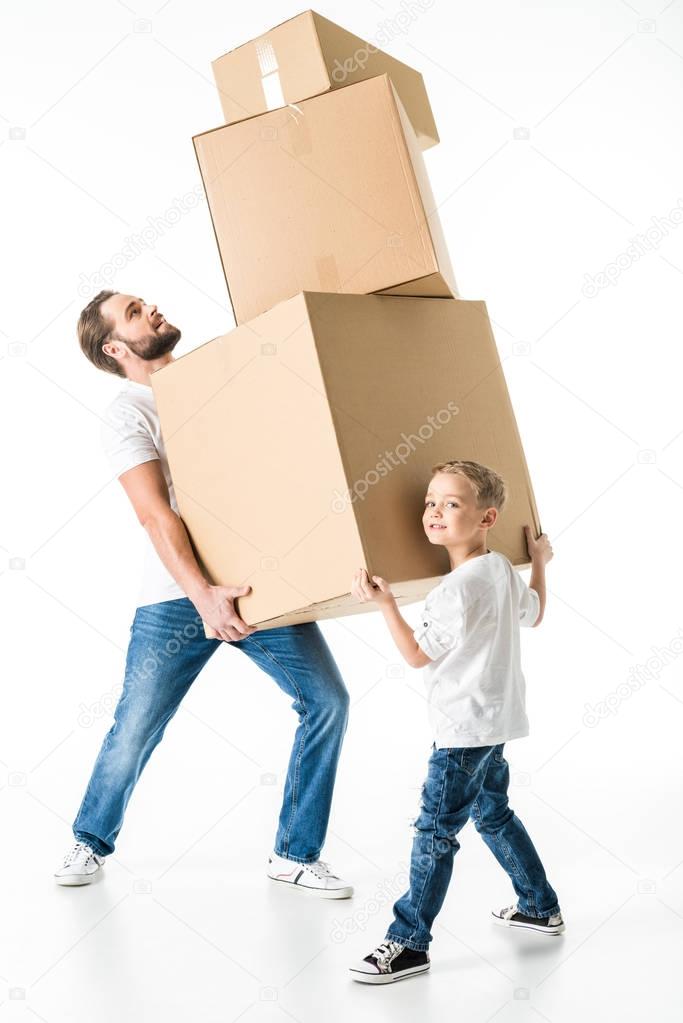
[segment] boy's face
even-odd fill
[[[460,474],[446,473],[437,473],[431,480],[425,500],[425,509],[423,517],[423,524],[426,534],[432,543],[447,546],[472,540],[480,541],[483,530],[493,527],[498,513],[493,508],[487,509],[477,506],[475,493],[468,479]]]

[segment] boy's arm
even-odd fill
[[[543,618],[546,604],[546,588],[545,563],[535,560],[532,563],[532,568],[531,577],[529,583],[529,588],[535,590],[538,595],[540,604],[540,611],[538,617],[532,627],[537,627],[541,622]]]
[[[393,596],[391,600],[380,604],[380,608],[398,649],[411,668],[421,668],[430,663],[432,659],[423,651],[414,638],[414,629],[404,620]]]
[[[402,616],[388,583],[380,577],[374,576],[374,584],[370,581],[366,569],[362,568],[355,573],[351,586],[351,592],[362,602],[373,601],[384,617],[398,650],[411,668],[421,668],[432,662],[433,658],[427,655],[415,638],[415,632]]]
[[[538,626],[542,621],[546,605],[546,583],[545,566],[552,558],[554,553],[547,534],[543,533],[535,540],[530,526],[526,524],[525,529],[528,552],[531,560],[531,576],[528,588],[535,590],[539,597],[540,609],[539,615],[533,626]]]

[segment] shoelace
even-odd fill
[[[386,967],[399,953],[403,947],[401,944],[391,940],[381,944],[372,954],[380,968]]]
[[[326,861],[319,860],[306,865],[314,875],[321,879],[333,878],[338,880],[340,878],[331,872],[331,867]]]
[[[86,853],[86,861],[92,856],[94,851],[90,846],[77,840],[66,855],[63,864],[65,867],[71,865],[78,857],[84,853]]]

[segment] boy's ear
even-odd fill
[[[493,507],[487,509],[482,521],[486,523],[488,528],[492,528],[495,524],[497,520],[498,516],[498,510]]]

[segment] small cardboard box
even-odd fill
[[[376,292],[449,298],[458,293],[420,149],[389,77],[384,75],[305,101],[299,107],[276,110],[195,136],[194,143],[236,321],[243,324],[301,291],[314,291],[364,294]]]
[[[304,100],[385,73],[389,74],[406,110],[421,148],[425,149],[440,142],[422,74],[378,49],[375,44],[361,39],[313,11],[309,10],[282,23],[268,32],[214,60],[212,65],[226,124]]]
[[[353,571],[362,566],[390,581],[399,604],[420,600],[450,568],[447,551],[427,538],[421,521],[433,464],[455,458],[476,460],[495,468],[507,482],[510,498],[487,542],[518,566],[529,564],[523,527],[528,522],[537,537],[541,531],[529,474],[505,380],[484,301],[304,293],[297,296],[227,334],[206,343],[154,373],[151,378],[179,508],[204,572],[213,584],[252,585],[252,592],[238,600],[238,612],[248,624],[271,627],[370,611],[349,594]]]

